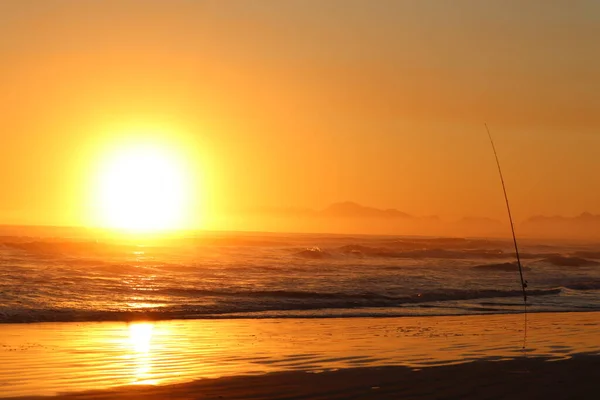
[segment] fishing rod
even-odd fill
[[[520,255],[517,242],[512,215],[507,194],[506,187],[501,168],[495,145],[487,123],[485,123],[485,127],[493,150],[503,190],[510,223],[514,246],[516,255],[520,278],[522,288],[523,298],[525,306],[525,311],[526,313],[527,299],[527,294],[526,290],[527,286],[527,281],[524,280],[523,269],[521,263]]]

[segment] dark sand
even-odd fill
[[[131,386],[109,390],[77,393],[54,397],[30,397],[30,399],[78,399],[85,400],[118,399],[296,399],[507,399],[515,400],[526,399],[600,399],[600,356],[578,356],[571,359],[556,361],[549,361],[542,359],[522,359],[506,361],[480,361],[456,365],[432,367],[416,371],[403,367],[379,367],[346,369],[321,373],[291,372],[280,372],[257,376],[242,376],[200,380],[190,383],[151,387],[145,386]]]

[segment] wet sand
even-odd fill
[[[49,396],[63,394],[69,398],[103,399],[108,398],[257,398],[470,398],[518,398],[530,382],[535,393],[551,393],[555,395],[545,398],[596,398],[600,381],[598,359],[600,355],[600,313],[529,314],[527,334],[525,338],[523,315],[503,315],[444,317],[228,320],[199,320],[132,323],[56,323],[0,325],[0,397]],[[581,388],[592,397],[568,397],[567,393],[574,393]],[[521,351],[525,340],[527,353]],[[102,390],[91,395],[89,390]]]
[[[416,371],[406,367],[380,367],[347,369],[320,373],[292,372],[273,373],[260,376],[244,376],[202,380],[190,383],[155,387],[129,387],[112,390],[81,393],[61,396],[53,399],[85,400],[126,399],[261,399],[265,400],[286,399],[413,399],[417,400],[440,399],[506,399],[517,400],[545,399],[549,400],[574,399],[597,399],[600,394],[600,357],[583,356],[573,359],[551,362],[543,359],[519,360],[497,362],[483,361],[447,366],[431,367]]]

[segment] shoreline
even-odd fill
[[[67,392],[82,392],[92,389],[111,390],[115,387],[149,385],[158,385],[153,390],[207,378],[228,379],[245,375],[264,376],[274,373],[328,373],[338,370],[385,368],[427,369],[466,363],[500,363],[522,359],[524,342],[529,360],[561,362],[583,354],[600,356],[600,312],[565,313],[530,313],[525,337],[523,314],[448,316],[436,317],[256,319],[176,320],[167,321],[0,324],[0,397],[47,396]]]
[[[341,314],[337,315],[331,314],[324,315],[316,314],[308,314],[315,311],[310,309],[305,316],[300,309],[297,314],[286,315],[287,310],[279,311],[283,314],[263,315],[258,315],[272,312],[262,312],[238,314],[234,313],[214,315],[205,315],[198,317],[191,317],[181,316],[165,318],[157,318],[150,313],[124,313],[124,318],[65,320],[56,319],[50,320],[24,321],[20,320],[8,321],[0,321],[0,330],[3,326],[18,325],[43,324],[83,324],[106,323],[130,323],[153,322],[184,321],[246,320],[250,321],[261,320],[270,320],[321,319],[325,320],[348,319],[384,319],[417,318],[474,317],[497,316],[504,316],[550,314],[600,313],[600,309],[558,310],[545,310],[533,311],[529,309],[527,311],[517,310],[510,312],[490,311],[490,312],[419,314],[382,314],[373,313]],[[523,304],[514,304],[515,308],[522,308]],[[347,309],[322,309],[326,310],[349,310]]]

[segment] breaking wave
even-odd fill
[[[421,305],[425,307],[437,302],[458,301],[484,299],[520,297],[523,293],[519,290],[506,291],[500,290],[460,290],[436,291],[397,296],[372,293],[334,293],[303,291],[222,291],[178,288],[160,291],[159,294],[174,296],[184,296],[189,299],[195,298],[204,300],[197,304],[186,304],[162,307],[148,307],[142,310],[129,309],[125,310],[96,310],[71,308],[55,309],[22,309],[0,310],[0,321],[5,323],[63,321],[117,321],[147,318],[152,319],[212,318],[223,317],[235,313],[255,313],[271,311],[296,311],[383,308],[395,308],[407,305]],[[527,291],[529,296],[546,296],[559,294],[562,288]],[[219,298],[218,302],[207,302],[207,300]],[[325,312],[319,315],[326,318],[329,313]],[[588,289],[582,286],[579,290]]]
[[[579,257],[571,256],[554,256],[541,260],[556,266],[574,267],[589,266],[593,266],[600,265],[600,262],[594,261]]]
[[[472,269],[480,271],[489,271],[512,272],[518,272],[519,270],[518,264],[515,262],[506,262],[508,263],[491,264],[487,264],[479,265],[472,267]],[[530,271],[530,267],[522,266],[523,271]]]

